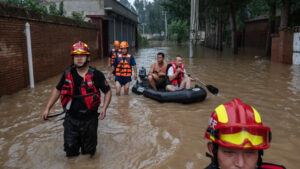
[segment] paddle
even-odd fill
[[[206,87],[213,95],[217,95],[218,93],[218,88],[215,87],[211,85],[207,85],[203,82],[199,80],[196,80],[199,82],[205,86],[206,86]]]
[[[206,86],[206,87],[212,94],[216,96],[217,95],[219,90],[217,89],[219,88],[213,87],[215,86],[205,84],[205,83],[199,80],[195,80],[201,83],[202,85]],[[190,76],[192,75],[188,74],[189,78],[190,77],[194,79],[193,77]]]

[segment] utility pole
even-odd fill
[[[165,13],[165,40],[167,40],[167,33],[168,35],[167,28],[167,11],[165,11],[164,15]]]
[[[196,38],[196,36],[198,29],[199,22],[198,20],[199,16],[198,18],[199,8],[199,0],[191,0],[191,7],[190,24],[190,47],[189,56],[192,57],[193,55],[193,42]]]

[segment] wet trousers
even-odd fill
[[[66,116],[63,124],[64,128],[64,148],[67,157],[75,156],[79,155],[80,148],[82,154],[89,154],[92,156],[96,153],[97,139],[98,117],[97,113],[93,114],[88,117],[81,119],[74,118],[67,114]]]

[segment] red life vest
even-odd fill
[[[116,71],[115,74],[117,76],[127,77],[131,77],[132,73],[132,69],[130,64],[130,60],[131,56],[132,55],[128,54],[127,55],[123,57],[122,53],[121,55],[120,53],[116,59],[118,59],[117,62],[118,62],[117,66],[115,70]]]
[[[260,165],[260,169],[285,169],[285,167],[281,165],[278,165],[270,163],[263,163]]]
[[[65,82],[62,88],[61,93],[61,102],[64,109],[69,110],[71,106],[72,100],[72,98],[83,98],[88,110],[90,111],[94,110],[98,108],[101,102],[100,92],[96,88],[93,81],[92,80],[94,73],[93,73],[95,69],[91,67],[90,67],[87,74],[83,77],[83,80],[80,86],[80,90],[81,94],[78,96],[74,96],[74,81],[71,72],[71,68],[67,69],[65,73]]]
[[[172,85],[179,86],[183,79],[184,73],[183,74],[184,70],[184,64],[183,64],[180,66],[179,67],[180,68],[182,72],[177,75],[172,81],[172,83],[171,81]],[[175,74],[176,70],[178,67],[176,64],[175,62],[170,62],[169,65],[171,65],[173,69],[173,73]]]
[[[113,64],[116,57],[119,53],[120,52],[122,51],[119,49],[118,50],[114,49],[110,50],[112,51],[111,62],[111,66]]]

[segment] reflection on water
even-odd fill
[[[105,120],[100,121],[98,131],[98,144],[96,156],[92,160],[87,156],[81,156],[74,158],[67,159],[63,150],[62,121],[57,121],[59,118],[44,122],[40,120],[40,116],[50,95],[52,88],[54,88],[60,77],[59,75],[37,84],[35,89],[25,89],[11,95],[0,97],[0,168],[93,168],[114,169],[118,168],[131,169],[139,168],[182,169],[204,168],[210,161],[205,156],[207,140],[204,139],[204,132],[207,126],[207,121],[210,114],[216,106],[237,97],[256,108],[261,114],[264,124],[271,127],[273,136],[271,149],[265,151],[264,160],[284,164],[288,168],[297,168],[300,154],[300,114],[299,110],[300,96],[300,66],[274,63],[264,59],[254,59],[254,55],[261,55],[261,51],[247,50],[242,50],[240,56],[232,56],[230,49],[220,53],[216,51],[199,47],[195,49],[194,58],[188,58],[188,46],[179,46],[158,43],[134,52],[138,68],[144,66],[148,71],[151,64],[155,59],[158,52],[166,53],[166,62],[172,61],[176,55],[183,55],[186,69],[189,74],[219,88],[220,92],[219,96],[214,96],[209,93],[207,98],[204,102],[191,104],[160,103],[132,93],[128,96],[116,97],[114,88],[113,91],[114,95]],[[92,65],[101,70],[107,75],[106,59],[92,62]],[[61,107],[58,101],[50,113],[58,113],[62,111]]]

